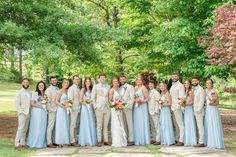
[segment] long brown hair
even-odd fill
[[[192,87],[191,80],[185,80],[184,83],[187,81],[189,84],[189,88],[186,90],[185,86],[184,89],[185,87],[185,92],[187,92],[187,96],[189,96],[189,94],[192,89],[191,85]]]
[[[113,77],[111,81],[111,86],[110,86],[112,89],[113,85],[114,84],[112,84],[114,80],[117,80],[120,88],[121,85],[118,78],[117,77]]]
[[[86,82],[88,79],[90,82],[89,88],[91,92],[92,91],[93,85],[92,81],[90,77],[86,77],[84,80],[84,93],[85,95],[87,91]]]
[[[135,85],[137,85],[137,79],[140,78],[144,86],[146,86],[145,80],[143,76],[141,75],[139,75],[136,79]]]
[[[160,94],[163,94],[161,93],[166,94],[168,92],[169,92],[167,83],[165,82],[160,82],[159,87],[161,84],[165,85],[166,89],[163,93],[163,90],[162,92],[160,88]]]
[[[42,94],[40,90],[39,89],[39,85],[41,82],[44,86],[43,93],[44,94],[46,90],[46,83],[42,81],[39,81],[36,86],[36,90],[35,91],[37,92],[39,96],[42,96]]]

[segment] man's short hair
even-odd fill
[[[50,80],[56,78],[57,80],[57,76],[50,76]]]
[[[120,78],[127,78],[127,76],[123,74],[118,77]]]
[[[73,81],[75,77],[79,77],[78,78],[80,77],[77,75],[75,75],[72,77]]]
[[[179,76],[179,73],[177,72],[173,72],[172,75],[176,75]]]
[[[25,79],[26,80],[29,82],[31,81],[27,78],[23,78],[22,81],[22,83]]]
[[[192,79],[195,79],[200,80],[198,76],[193,76]]]
[[[101,73],[100,75],[99,73],[99,79],[102,75],[103,76],[106,78],[107,77],[105,73]]]

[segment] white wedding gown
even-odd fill
[[[116,111],[115,108],[112,108],[111,111],[111,126],[112,142],[112,146],[115,147],[120,147],[127,146],[127,137],[124,126],[123,111]],[[119,94],[118,92],[114,90],[113,99],[113,100],[117,100],[118,97],[119,99]]]

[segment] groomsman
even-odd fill
[[[57,81],[58,81],[56,76],[52,76],[51,75],[50,80],[51,85],[46,89],[45,93],[46,93],[48,97],[48,101],[49,103],[47,104],[48,116],[47,136],[47,143],[49,148],[57,148],[55,147],[57,146],[53,145],[54,135],[53,136],[55,129],[54,131],[55,126],[56,114],[57,107],[56,104],[55,99],[59,90],[59,88],[57,86]]]
[[[80,145],[77,144],[77,140],[76,135],[77,137],[79,128],[77,127],[79,122],[80,112],[80,107],[81,107],[79,102],[80,98],[80,79],[78,75],[74,75],[72,79],[73,79],[73,84],[68,90],[68,100],[71,101],[72,105],[72,111],[70,117],[70,139],[71,145],[75,147],[79,147]]]
[[[125,103],[127,103],[127,105],[124,110],[125,120],[127,124],[128,134],[128,146],[134,145],[133,128],[133,121],[132,116],[134,100],[134,95],[135,91],[133,86],[127,83],[127,79],[125,75],[121,75],[119,78],[119,80],[121,84],[120,90],[119,92],[121,96],[122,101]]]
[[[110,110],[108,98],[108,94],[110,89],[110,87],[107,83],[106,85],[106,75],[104,74],[100,74],[99,77],[99,83],[94,86],[92,90],[92,95],[93,103],[95,111],[96,118],[97,122],[97,139],[98,141],[97,146],[101,147],[102,145],[102,130],[103,132],[103,139],[104,145],[110,145],[110,143],[108,141],[108,125],[110,118]]]
[[[204,109],[205,95],[206,97],[204,89],[200,86],[199,81],[200,80],[196,77],[193,77],[192,80],[192,84],[194,87],[194,105],[193,103],[195,118],[196,118],[198,133],[199,137],[198,138],[198,144],[194,146],[196,147],[204,147],[204,115]]]
[[[150,117],[151,131],[151,143],[155,145],[160,145],[160,120],[159,107],[157,101],[160,100],[160,94],[155,88],[155,82],[153,81],[149,81],[148,88],[149,86],[149,99],[148,104]]]
[[[22,89],[17,92],[16,96],[16,100],[15,100],[18,117],[18,127],[15,140],[15,148],[18,149],[21,147],[27,147],[25,143],[26,137],[26,133],[28,129],[29,119],[29,113],[31,101],[31,93],[29,89],[29,79],[25,78],[22,81]]]
[[[177,73],[173,73],[172,76],[172,85],[170,89],[171,99],[172,97],[172,103],[171,107],[173,112],[174,125],[175,129],[175,134],[176,142],[177,140],[176,146],[182,146],[185,144],[183,143],[184,137],[184,129],[183,114],[180,106],[178,103],[180,98],[184,98],[185,89],[183,85],[179,80],[179,76]]]

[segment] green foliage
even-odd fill
[[[98,58],[95,46],[95,42],[100,39],[100,32],[98,28],[90,23],[89,21],[80,17],[74,11],[67,9],[65,4],[58,5],[58,1],[45,0],[41,1],[36,0],[30,1],[5,0],[0,2],[0,41],[1,43],[10,45],[16,49],[23,50],[27,50],[29,56],[26,58],[36,66],[39,66],[43,70],[49,69],[49,72],[60,71],[60,61],[64,56],[66,51],[68,55],[72,55],[76,58],[73,60],[94,61]]]
[[[192,0],[188,1],[182,0],[139,0],[135,1],[129,0],[83,0],[79,1],[69,0],[64,1],[54,0],[36,0],[28,1],[6,0],[0,2],[0,52],[5,53],[11,48],[18,50],[24,50],[28,53],[24,58],[27,62],[33,65],[25,67],[25,72],[30,76],[34,75],[32,69],[37,69],[37,71],[42,71],[42,76],[47,75],[57,74],[63,77],[71,77],[73,74],[78,73],[83,76],[91,76],[95,78],[101,72],[105,72],[111,77],[124,73],[130,76],[133,81],[137,75],[144,71],[149,71],[157,73],[159,77],[166,79],[171,72],[176,71],[181,73],[185,79],[197,74],[204,79],[212,76],[216,76],[226,78],[231,74],[228,66],[211,66],[206,63],[208,56],[204,54],[204,48],[198,45],[197,37],[209,35],[207,31],[214,23],[214,9],[222,5],[229,4],[229,0],[218,0],[214,1],[208,0]],[[5,57],[0,57],[2,62]],[[2,64],[2,69],[7,67]],[[10,61],[10,58],[4,59]]]

